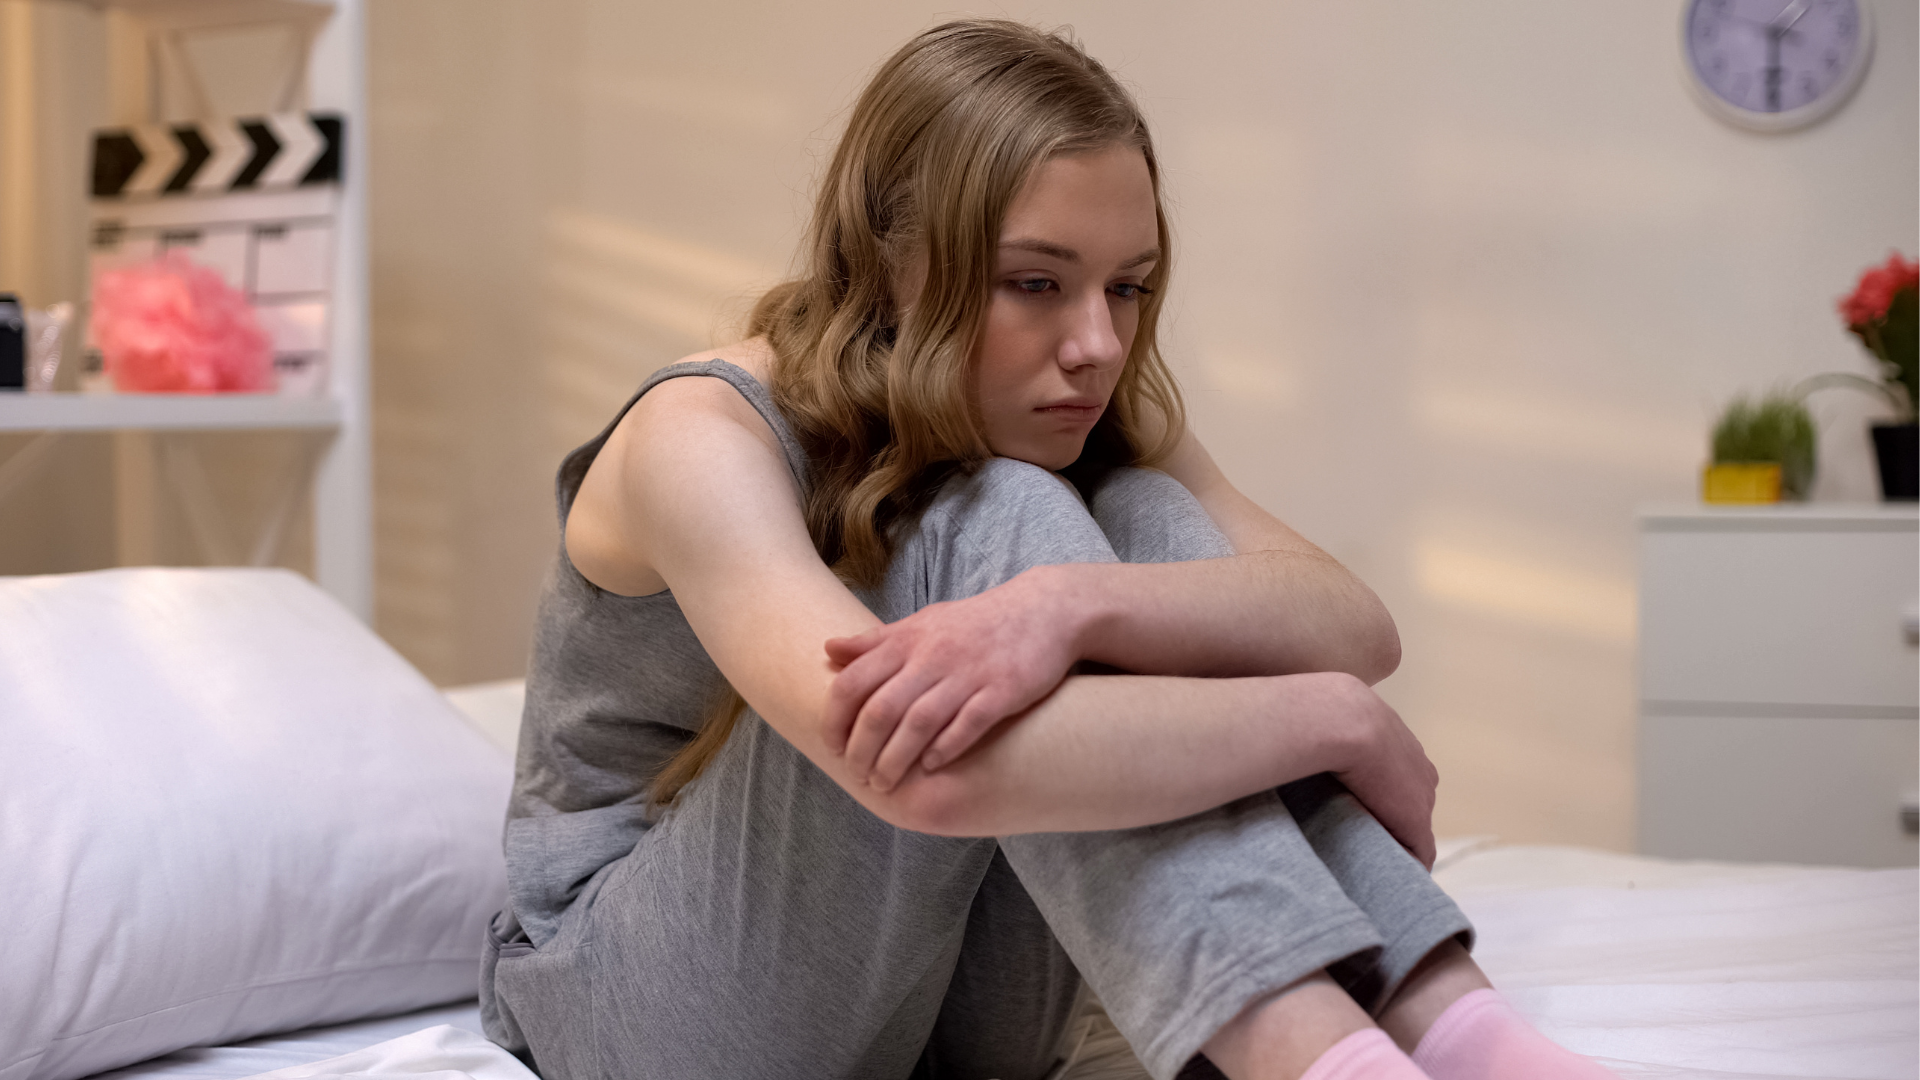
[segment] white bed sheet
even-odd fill
[[[1519,1009],[1562,1045],[1597,1058],[1627,1080],[1911,1080],[1920,1074],[1920,877],[1914,870],[1857,870],[1665,861],[1572,848],[1504,847],[1471,840],[1444,844],[1436,878],[1460,901],[1480,931],[1479,960]],[[427,1034],[437,1024],[477,1033],[477,1007],[465,1005],[179,1053],[95,1080],[229,1080],[282,1070],[304,1076],[482,1076],[481,1070],[447,1070],[449,1033]],[[1103,1015],[1094,1015],[1081,1052],[1063,1080],[1140,1080],[1144,1075]],[[379,1055],[351,1058],[348,1070],[294,1068],[418,1032]],[[492,1053],[503,1077],[515,1066],[504,1052],[466,1044],[464,1053]]]
[[[449,1025],[478,1034],[480,1028],[478,1001],[471,1001],[394,1016],[274,1035],[225,1046],[186,1049],[136,1065],[94,1076],[87,1080],[233,1080],[329,1059],[439,1025]]]
[[[1676,862],[1562,848],[1495,847],[1469,853],[1435,873],[1480,929],[1476,957],[1517,1008],[1562,1045],[1597,1058],[1625,1078],[1682,1077],[1697,1080],[1768,1080],[1785,1077],[1831,1080],[1908,1080],[1920,1074],[1920,875],[1911,869],[1867,870]]]

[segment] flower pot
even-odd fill
[[[1874,424],[1871,430],[1877,457],[1884,500],[1914,500],[1920,496],[1920,450],[1920,424],[1911,421],[1903,424]]]
[[[1778,463],[1735,462],[1710,464],[1703,470],[1702,501],[1719,504],[1763,504],[1780,502],[1782,492],[1782,466]]]

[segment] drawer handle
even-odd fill
[[[1900,820],[1903,833],[1910,835],[1920,835],[1920,792],[1912,792],[1903,798],[1900,808]]]
[[[1908,645],[1920,645],[1920,605],[1908,607],[1901,618],[1903,637]]]

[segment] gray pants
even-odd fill
[[[955,840],[898,830],[872,816],[750,711],[714,762],[631,852],[593,877],[547,944],[506,943],[492,963],[489,1002],[526,1041],[547,1080],[1043,1077],[1056,1064],[1085,979],[1154,1077],[1173,1078],[1215,1031],[1253,1001],[1324,967],[1367,1009],[1378,1010],[1418,960],[1449,937],[1471,942],[1468,922],[1413,858],[1330,776],[1314,777],[1180,821],[1125,831]],[[974,595],[1035,565],[1069,562],[1193,560],[1232,553],[1202,508],[1178,483],[1155,471],[1120,470],[1100,485],[1089,508],[1053,474],[1003,458],[948,484],[899,547],[883,585],[862,599],[888,621],[935,602]]]

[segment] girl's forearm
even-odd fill
[[[1193,494],[1239,555],[1198,563],[1124,566],[1075,571],[1098,586],[1105,603],[1095,605],[1092,656],[1128,670],[1180,674],[1250,675],[1342,670],[1372,685],[1396,669],[1400,655],[1398,636],[1390,615],[1372,591],[1340,563],[1240,491],[1228,479],[1192,432],[1185,432],[1172,456],[1158,465]]]
[[[1121,829],[1175,820],[1315,773],[1343,770],[1364,753],[1370,736],[1360,698],[1372,694],[1345,676],[1311,675],[1285,678],[1199,679],[1132,676],[1075,676],[1030,712],[1005,725],[969,755],[933,774],[914,769],[892,793],[911,816],[904,826],[948,836]]]
[[[1262,550],[1222,559],[1164,564],[1077,564],[1035,568],[1035,593],[1060,607],[1083,657],[1136,673],[1224,677],[1292,674],[1321,671],[1345,672],[1371,685],[1390,674],[1399,662],[1399,640],[1391,618],[1374,593],[1331,557],[1316,551]]]

